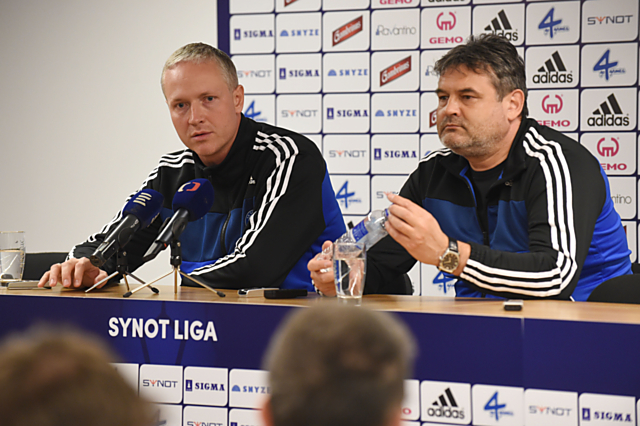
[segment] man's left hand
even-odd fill
[[[445,252],[449,242],[447,235],[442,231],[436,219],[428,211],[409,200],[399,195],[388,193],[387,198],[393,203],[389,208],[390,215],[385,225],[386,229],[391,237],[407,250],[415,259],[425,264],[438,265],[440,256]]]

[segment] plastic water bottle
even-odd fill
[[[371,212],[359,223],[340,237],[337,241],[340,242],[356,242],[365,244],[366,251],[388,234],[385,228],[385,224],[389,214],[388,209],[382,210],[375,210]]]

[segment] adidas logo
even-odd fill
[[[554,83],[572,83],[573,79],[573,74],[567,70],[558,51],[557,51],[552,54],[550,58],[546,60],[543,66],[538,69],[536,74],[533,75],[532,81],[537,84]]]
[[[255,185],[256,183],[256,182],[252,176],[251,176],[249,180],[248,185]]]
[[[592,112],[592,116],[588,118],[587,123],[590,126],[629,126],[629,117],[622,117],[623,112],[614,94],[612,92],[603,103],[602,102],[598,108]]]
[[[518,32],[513,29],[509,20],[503,8],[492,21],[491,19],[491,23],[484,28],[484,31],[489,32],[493,34],[503,36],[510,41],[518,41]]]
[[[463,419],[465,418],[464,410],[458,407],[457,403],[450,388],[447,388],[442,395],[439,396],[432,404],[427,411],[428,416],[440,418]]]

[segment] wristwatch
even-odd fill
[[[452,273],[458,268],[460,259],[457,240],[449,237],[449,245],[445,251],[439,259],[438,269],[446,273]]]

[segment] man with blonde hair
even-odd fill
[[[144,254],[157,235],[164,220],[172,215],[171,201],[178,188],[190,180],[203,177],[212,183],[215,194],[213,206],[203,219],[188,224],[180,239],[182,250],[182,270],[209,285],[220,288],[275,287],[314,290],[305,265],[320,249],[322,241],[337,239],[346,229],[330,182],[325,162],[316,145],[305,137],[294,132],[249,119],[243,115],[244,89],[238,82],[235,66],[225,53],[204,43],[193,43],[180,48],[169,57],[162,71],[161,84],[173,124],[186,149],[165,155],[143,183],[140,189],[150,188],[164,195],[164,206],[159,217],[147,228],[137,232],[126,247],[130,269],[140,267]],[[65,263],[52,266],[43,276],[39,285],[62,283],[64,287],[92,286],[117,269],[115,256],[100,269],[92,265],[88,258],[120,220],[123,214],[119,213],[98,233],[90,236],[87,241],[74,247]]]
[[[265,405],[261,415],[268,426],[395,426],[400,424],[405,379],[410,378],[415,352],[415,344],[412,336],[404,324],[390,314],[372,311],[365,308],[323,304],[315,307],[299,309],[285,321],[273,339],[265,357],[265,367],[269,372],[270,398]]]

